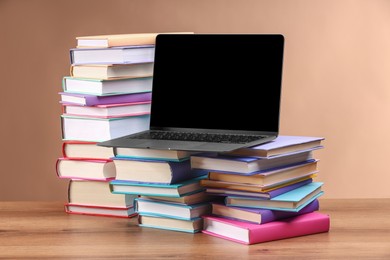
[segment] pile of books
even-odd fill
[[[138,149],[134,148],[117,148],[114,161],[116,167],[117,175],[116,179],[110,182],[111,188],[113,193],[140,196],[136,200],[136,211],[139,215],[138,220],[140,226],[147,227],[193,233],[201,232],[203,225],[202,215],[210,214],[210,205],[208,202],[212,198],[205,193],[204,188],[200,186],[200,181],[205,178],[205,171],[191,170],[190,159],[191,152],[168,150]]]
[[[155,38],[157,34],[131,34],[127,35],[112,35],[77,37],[77,48],[70,49],[71,75],[63,78],[63,92],[60,92],[63,111],[61,118],[63,138],[63,157],[58,159],[56,167],[58,176],[62,178],[70,179],[68,202],[65,207],[68,213],[126,217],[135,216],[134,202],[136,195],[117,195],[111,193],[109,182],[116,177],[115,165],[112,159],[114,155],[113,149],[97,146],[96,143],[145,130],[149,128]]]
[[[197,154],[191,156],[191,164],[194,169],[208,170],[208,178],[200,181],[208,193],[224,197],[224,203],[212,203],[212,214],[204,217],[204,228],[203,233],[245,244],[250,244],[329,231],[329,216],[318,212],[319,206],[318,198],[324,193],[321,189],[323,183],[312,181],[317,173],[317,160],[313,158],[313,151],[322,148],[321,142],[324,138],[290,136],[279,136],[275,141],[254,147],[240,149],[224,154]]]

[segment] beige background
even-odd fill
[[[317,158],[321,159],[319,180],[325,181],[326,198],[390,197],[389,145],[390,141],[390,1],[337,1],[260,1],[175,0],[159,1],[144,0],[130,1],[100,1],[0,0],[0,17],[1,129],[1,167],[0,200],[66,200],[67,181],[58,179],[54,169],[55,161],[61,154],[60,116],[61,108],[58,103],[62,77],[68,75],[69,63],[68,50],[75,46],[75,36],[103,34],[149,32],[192,31],[199,33],[282,33],[286,37],[281,120],[281,134],[292,135],[324,136],[326,148],[316,153]]]

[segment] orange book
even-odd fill
[[[148,33],[126,34],[99,35],[93,36],[86,36],[76,37],[77,41],[77,48],[92,48],[90,47],[99,48],[103,48],[120,46],[139,45],[155,45],[155,39],[158,34],[191,34],[194,32],[172,32],[170,33]]]

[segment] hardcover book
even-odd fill
[[[143,131],[149,128],[150,115],[124,117],[120,118],[97,118],[62,115],[62,124],[63,140],[75,140],[86,141],[99,142]]]
[[[129,218],[137,215],[135,211],[134,207],[117,207],[95,206],[88,205],[74,204],[68,203],[66,204],[65,205],[65,211],[70,214],[88,215],[95,216],[116,217]]]
[[[186,220],[191,220],[199,217],[203,215],[210,214],[211,209],[211,205],[208,203],[203,203],[191,205],[184,205],[159,201],[149,200],[138,198],[136,200],[136,212],[141,215],[156,216],[171,218],[181,219]]]
[[[228,153],[227,154],[242,156],[248,156],[269,157],[286,153],[309,150],[314,149],[318,149],[322,148],[321,143],[324,139],[323,137],[294,136],[279,136],[270,142],[260,145],[252,147],[238,149]]]
[[[305,214],[296,217],[275,221],[261,225],[223,218],[210,216],[203,217],[204,219],[204,228],[203,233],[242,244],[253,244],[289,238],[313,234],[325,232],[328,232],[330,227],[330,219],[328,215],[316,212]]]
[[[56,163],[56,171],[59,178],[77,179],[92,180],[101,180],[105,181],[114,179],[116,175],[115,165],[112,160],[95,159],[81,158],[77,158],[72,159],[68,158],[59,158]]]
[[[114,104],[129,103],[140,102],[151,101],[151,93],[143,93],[131,94],[119,95],[99,96],[84,94],[78,94],[72,93],[60,92],[61,98],[61,104],[72,104],[88,106],[103,105]]]
[[[185,232],[192,233],[196,233],[201,231],[203,226],[203,218],[197,218],[189,220],[167,218],[159,216],[143,215],[139,215],[138,220],[139,226],[173,231]]]
[[[73,77],[85,78],[102,79],[131,78],[143,77],[147,77],[153,75],[153,63],[138,63],[134,64],[126,64],[104,65],[99,64],[81,65],[71,65],[70,70],[70,75]]]
[[[113,149],[108,147],[97,146],[97,142],[92,142],[78,141],[70,140],[68,141],[64,141],[62,145],[62,153],[64,158],[69,158],[71,159],[78,158],[101,159],[106,160],[114,156]]]
[[[142,160],[129,158],[117,157],[113,158],[116,167],[117,177],[116,179],[119,180],[143,183],[174,184],[207,174],[203,171],[191,170],[190,161],[186,160],[179,162],[175,162],[160,160]]]
[[[315,200],[306,206],[300,211],[296,212],[278,211],[274,210],[260,209],[240,207],[236,207],[228,206],[222,204],[212,203],[212,213],[213,215],[236,220],[259,224],[263,224],[278,220],[297,216],[315,211],[319,209],[319,204],[318,200]]]
[[[312,155],[311,151],[305,151],[305,152],[285,154],[280,156],[277,156],[270,158],[242,157],[218,154],[196,154],[191,156],[191,162],[192,168],[199,169],[204,169],[212,171],[218,171],[233,172],[245,174],[257,174],[261,171],[269,170],[275,168],[284,167],[292,165],[299,163],[305,162],[312,159]]]
[[[70,93],[83,94],[93,95],[100,96],[113,95],[132,94],[137,93],[152,92],[152,77],[126,78],[128,79],[117,79],[103,80],[86,78],[64,77],[62,84],[64,92]]]
[[[322,195],[324,191],[321,191],[322,182],[312,182],[312,183],[302,186],[298,188],[282,194],[268,200],[264,199],[259,199],[247,197],[239,197],[227,196],[225,202],[227,206],[249,207],[254,208],[260,208],[274,210],[289,211],[293,211],[297,212],[303,209],[307,205]]]
[[[204,176],[192,179],[178,183],[169,185],[165,184],[142,183],[136,182],[132,182],[120,180],[114,180],[110,182],[110,186],[113,193],[118,194],[129,194],[149,196],[170,197],[180,198],[180,197],[204,190],[204,188],[200,186],[200,180],[204,178]]]
[[[133,63],[154,62],[154,45],[134,45],[132,46],[126,46],[106,48],[78,48],[70,50],[70,56],[71,64],[77,65],[90,64],[126,64]]]

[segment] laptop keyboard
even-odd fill
[[[199,133],[182,132],[158,131],[149,131],[149,132],[134,136],[128,138],[147,139],[163,140],[186,141],[204,142],[225,143],[238,143],[238,144],[251,142],[265,137],[267,136],[255,135],[248,135],[226,134]]]

